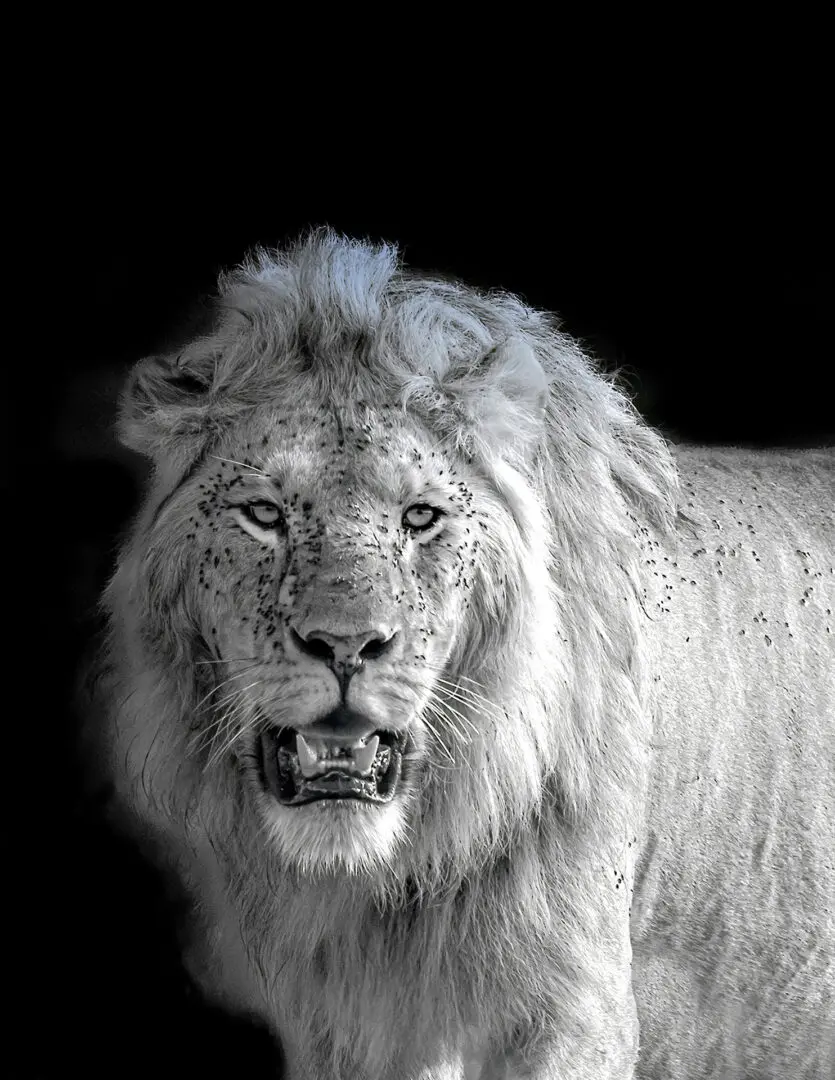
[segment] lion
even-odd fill
[[[719,1077],[821,1079],[832,1074],[835,970],[835,633],[832,453],[674,447],[642,421],[623,388],[548,316],[512,296],[405,269],[396,249],[316,229],[282,251],[259,250],[220,280],[214,325],[177,352],[141,360],[125,388],[118,425],[123,443],[153,461],[152,478],[103,599],[109,628],[95,671],[93,721],[99,767],[111,786],[115,818],[191,898],[183,960],[208,999],[266,1023],[281,1047],[289,1080],[606,1080]]]

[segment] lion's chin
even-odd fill
[[[296,867],[303,875],[315,878],[324,872],[377,877],[391,867],[395,853],[406,834],[405,809],[400,798],[381,804],[350,798],[313,800],[298,806],[285,806],[264,790],[259,801],[262,816],[267,826],[268,843],[276,850],[285,862]]]

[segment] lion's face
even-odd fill
[[[396,405],[273,413],[225,441],[162,508],[156,526],[165,535],[166,577],[183,581],[191,619],[212,658],[196,665],[206,687],[196,718],[196,743],[207,764],[236,767],[273,844],[288,858],[303,866],[340,864],[351,869],[388,859],[420,800],[425,769],[436,773],[455,764],[455,739],[469,739],[469,711],[479,694],[448,679],[447,663],[466,644],[468,604],[493,536],[512,527],[511,518],[484,480],[467,471]]]

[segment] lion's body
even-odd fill
[[[627,1079],[634,1071],[643,1078],[820,1077],[832,1061],[833,875],[833,593],[832,458],[825,453],[787,456],[680,450],[681,494],[668,450],[569,341],[518,302],[401,274],[390,254],[320,235],[225,282],[227,308],[216,331],[175,360],[146,362],[125,399],[123,435],[156,461],[156,478],[106,597],[112,626],[99,689],[103,759],[125,819],[194,899],[187,963],[207,994],[265,1020],[283,1045],[289,1080]],[[342,799],[286,804],[286,776],[270,755],[282,732],[310,732],[339,716],[403,740],[402,775],[387,803]],[[334,649],[362,632],[377,650],[338,685]],[[274,529],[245,516],[268,500],[280,522]]]
[[[680,522],[674,540],[655,555],[661,593],[653,612],[659,679],[648,818],[633,902],[634,984],[642,1030],[641,1077],[826,1077],[835,1061],[835,862],[831,840],[835,832],[835,591],[832,493],[835,489],[835,463],[828,452],[793,453],[687,449],[679,452],[682,511],[693,524]]]

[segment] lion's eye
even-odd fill
[[[249,504],[244,508],[247,516],[256,524],[262,528],[268,529],[276,527],[280,522],[282,518],[281,511],[273,503],[264,501]]]
[[[441,511],[426,504],[415,504],[405,510],[402,521],[405,527],[415,531],[424,531],[436,523],[442,515]]]

